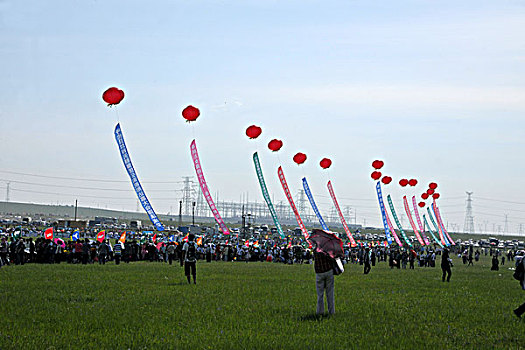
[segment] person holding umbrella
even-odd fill
[[[319,229],[314,229],[308,239],[312,244],[314,248],[314,268],[316,275],[317,307],[316,312],[319,315],[324,314],[324,294],[326,294],[329,315],[335,314],[334,285],[334,270],[335,258],[344,256],[342,241],[331,232],[324,231]]]

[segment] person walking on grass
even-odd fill
[[[450,282],[452,261],[449,256],[449,251],[448,247],[443,249],[441,265],[442,273],[442,282],[445,282],[445,277],[447,277],[447,282]]]
[[[317,306],[316,311],[317,315],[323,315],[325,310],[324,305],[324,295],[326,292],[326,296],[328,307],[328,311],[330,315],[335,314],[334,289],[333,260],[333,259],[324,253],[318,252],[314,248],[314,268],[316,275]]]
[[[185,275],[189,284],[191,283],[190,274],[193,276],[193,281],[196,285],[196,265],[197,257],[196,259],[197,246],[194,240],[195,236],[191,232],[188,236],[188,242],[185,242],[182,251],[184,258]]]
[[[515,278],[519,279],[520,285],[523,291],[524,289],[525,291],[525,257],[523,256],[517,256],[516,259],[516,267]],[[517,308],[513,310],[514,314],[519,318],[525,313],[525,303],[524,303]]]
[[[121,264],[120,263],[122,252],[122,247],[121,242],[117,239],[113,247],[113,251],[115,263],[117,265]]]

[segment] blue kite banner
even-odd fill
[[[392,244],[392,237],[391,237],[384,205],[381,187],[379,180],[376,185],[376,190],[379,204],[381,212],[386,238],[389,245]]]
[[[437,229],[439,233],[439,236],[441,240],[442,244],[447,245],[445,246],[450,246],[450,243],[447,239],[443,233],[443,226],[439,219],[435,209],[434,203],[431,204],[433,214],[436,219],[437,223]],[[429,214],[431,219],[434,223],[434,221],[432,217],[429,212]]]
[[[306,178],[301,179],[303,183],[303,187],[308,198],[312,208],[318,219],[322,228],[327,231],[329,231],[328,227],[325,222],[321,215],[315,202],[311,192],[308,184]]]
[[[142,206],[148,215],[151,221],[154,225],[158,231],[164,231],[164,228],[153,209],[139,181],[133,166],[127,149],[125,144],[123,135],[119,123],[117,123],[114,134],[116,139],[123,162],[139,200]]]

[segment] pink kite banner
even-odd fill
[[[419,213],[417,207],[416,199],[414,195],[412,198],[412,200],[414,211],[414,215],[416,218],[421,234],[422,237],[425,243],[425,245],[430,245],[430,243],[424,231],[425,231],[421,221]]]
[[[305,227],[297,209],[294,202],[292,197],[288,186],[281,166],[279,166],[278,171],[278,176],[281,183],[286,196],[293,211],[296,217],[297,222],[305,238],[309,238],[308,232]]]
[[[451,238],[444,226],[442,220],[440,213],[440,211],[434,199],[434,205],[437,216],[437,219],[442,227],[443,231],[447,238],[449,242],[453,245],[455,245],[455,243]]]
[[[407,197],[405,196],[403,196],[404,207],[410,223],[414,233],[416,236],[416,237],[420,244],[424,246],[426,244],[425,243],[421,237],[418,230],[417,229],[413,220],[411,212],[408,204]]]
[[[340,207],[336,198],[332,185],[330,180],[327,185],[332,199],[335,207],[339,215],[341,222],[346,233],[351,243],[352,248],[353,247],[357,246],[357,245],[350,230],[347,225],[346,221],[341,211]]]
[[[394,228],[390,220],[387,209],[385,211],[387,223],[388,226],[397,244],[401,247],[403,247],[403,245],[396,233]]]
[[[206,183],[203,172],[201,166],[198,154],[195,140],[193,140],[190,146],[191,154],[199,183],[203,194],[211,210],[216,221],[221,229],[223,234],[228,235],[230,233],[217,209],[215,204],[212,198]]]

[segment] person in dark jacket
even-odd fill
[[[448,248],[444,248],[442,256],[441,265],[442,273],[443,271],[442,278],[442,282],[446,281],[445,280],[445,277],[447,277],[447,282],[450,282],[451,274],[451,270],[452,262],[449,256],[449,250]]]
[[[517,308],[513,310],[514,314],[519,318],[525,313],[525,303],[524,303]],[[517,257],[516,262],[516,268],[517,270],[520,266],[518,265],[522,265],[521,268],[525,269],[525,258],[523,257]],[[520,282],[520,287],[521,285],[522,290],[525,290],[525,278],[522,278]]]

